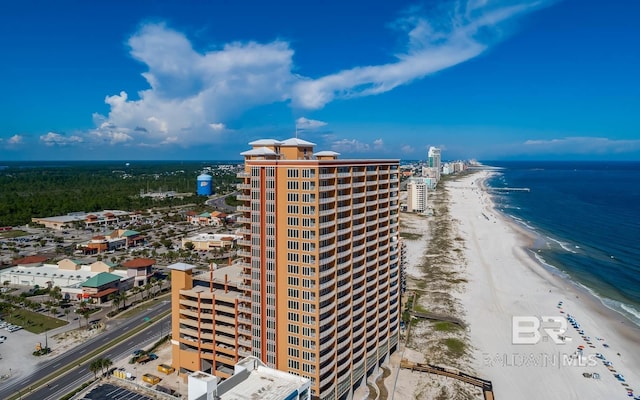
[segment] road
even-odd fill
[[[206,200],[205,203],[206,205],[214,208],[226,213],[236,213],[236,207],[230,206],[226,204],[225,199],[228,196],[232,195],[235,196],[240,192],[235,192],[233,193],[211,199]]]
[[[93,339],[85,342],[57,357],[38,366],[37,371],[16,382],[8,381],[6,385],[0,387],[0,398],[7,398],[19,392],[23,399],[36,400],[57,400],[94,376],[89,370],[89,366],[93,358],[78,365],[77,361],[90,352],[102,346],[119,337],[124,333],[146,322],[146,318],[151,318],[170,309],[170,301],[163,301],[150,309],[126,320],[115,320],[107,326],[107,331]],[[129,355],[136,349],[150,344],[159,339],[162,334],[168,334],[169,328],[166,322],[171,319],[170,315],[163,318],[157,323],[112,347],[96,358],[101,357],[116,360]],[[53,379],[48,383],[32,390],[32,386],[38,381],[61,368],[65,368],[71,365],[77,365],[63,375]]]

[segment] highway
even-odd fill
[[[171,316],[169,315],[142,331],[117,344],[103,353],[79,364],[78,360],[87,354],[105,345],[129,331],[142,324],[148,324],[147,320],[156,316],[161,313],[170,309],[170,300],[161,302],[148,310],[126,320],[113,320],[108,323],[106,332],[94,338],[83,343],[61,355],[40,365],[34,373],[15,382],[9,381],[0,388],[0,398],[6,399],[16,394],[20,394],[22,399],[37,400],[53,400],[58,399],[81,385],[94,376],[89,370],[89,366],[93,359],[101,357],[110,359],[114,361],[130,355],[135,349],[143,347],[157,341],[162,335],[166,335],[170,330],[169,324],[165,322],[170,320]],[[70,370],[63,375],[55,378],[37,388],[32,387],[39,381],[58,370],[72,366]]]

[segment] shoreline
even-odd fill
[[[640,337],[640,325],[619,311],[610,307],[605,304],[604,299],[615,300],[600,296],[592,289],[573,279],[569,274],[537,257],[533,248],[536,241],[544,236],[539,233],[531,230],[507,214],[496,208],[492,196],[488,194],[491,206],[489,207],[493,213],[500,216],[502,220],[521,236],[523,241],[521,249],[537,266],[545,271],[551,276],[548,280],[557,280],[556,286],[563,286],[570,285],[575,292],[582,296],[582,298],[591,302],[593,307],[600,308],[600,312],[607,315],[610,319],[614,319],[623,324],[628,324],[632,329],[637,330],[637,337]],[[494,173],[486,175],[478,184],[483,190],[489,187],[486,182]],[[531,241],[532,245],[528,246],[526,244],[527,239]]]
[[[640,394],[640,382],[637,375],[640,357],[637,341],[640,331],[628,318],[603,304],[601,300],[586,289],[540,262],[530,248],[537,238],[534,232],[529,232],[510,217],[497,210],[490,194],[483,190],[484,183],[493,173],[484,171],[446,184],[451,194],[451,216],[459,221],[459,229],[465,240],[468,263],[467,270],[470,277],[467,290],[462,297],[470,327],[471,342],[475,349],[473,367],[484,376],[494,382],[497,398],[539,399],[595,398],[627,397],[626,389],[595,356],[596,352],[603,353],[625,376],[629,387],[635,389],[634,394]],[[572,336],[572,344],[558,345],[548,341],[525,346],[512,343],[512,316],[564,316],[568,313],[574,315],[584,329],[586,340],[570,325],[566,334]],[[541,365],[535,357],[547,355],[561,358],[575,352],[578,345],[587,346],[585,352],[587,363],[583,366]],[[597,381],[588,380],[582,376],[583,372],[598,372],[602,378]],[[527,389],[532,381],[545,382],[544,387]],[[521,363],[523,357],[537,365]],[[603,347],[604,340],[594,340],[593,337],[606,339],[607,347]]]

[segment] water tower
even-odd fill
[[[212,176],[204,173],[203,173],[197,177],[197,195],[202,196],[210,196],[212,193],[212,180],[213,180]]]

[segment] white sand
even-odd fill
[[[628,399],[626,389],[595,356],[596,352],[602,353],[624,377],[636,395],[640,395],[640,330],[622,317],[605,307],[594,297],[552,274],[531,258],[524,246],[531,242],[516,225],[493,210],[489,195],[478,188],[483,178],[488,177],[489,172],[481,172],[448,184],[451,202],[451,217],[459,221],[458,234],[465,239],[468,283],[462,299],[470,329],[470,337],[475,350],[472,368],[481,376],[493,381],[496,399]],[[596,348],[591,348],[570,324],[566,335],[573,337],[569,344],[555,344],[551,339],[543,340],[536,344],[512,344],[512,316],[564,316],[558,307],[559,301],[563,301],[562,309],[576,318]],[[567,365],[563,356],[572,354],[580,344],[585,346],[583,366]],[[598,380],[583,377],[583,372],[598,372],[602,378]],[[602,347],[606,342],[610,348]]]

